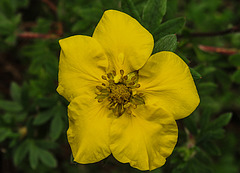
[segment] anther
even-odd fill
[[[112,74],[110,73],[108,73],[107,76],[109,79],[112,79]]]
[[[145,94],[142,93],[137,94],[141,97]]]
[[[98,99],[99,104],[101,102],[103,102],[103,99]]]
[[[109,80],[109,83],[114,83],[114,80],[110,79],[112,80]]]
[[[128,112],[126,113],[131,115],[132,113],[133,112],[129,109],[126,111]]]
[[[134,81],[138,78],[135,76],[134,76],[130,79],[133,81]]]
[[[137,107],[136,103],[135,105],[134,103],[132,106],[133,109],[136,109]]]
[[[133,82],[131,82],[127,85],[135,85],[135,83]]]
[[[106,84],[104,83],[101,84],[104,86],[106,86]]]
[[[113,76],[116,76],[116,71],[114,69],[112,72]]]
[[[138,84],[134,87],[137,88],[141,87],[140,86],[140,84]]]
[[[124,76],[123,79],[126,80],[128,79],[128,76]]]
[[[107,77],[103,75],[102,74],[102,79],[105,80],[107,80]]]
[[[120,73],[123,77],[124,72],[125,71],[121,69],[120,72]]]
[[[97,86],[95,87],[99,90],[100,90],[104,89],[100,86]]]

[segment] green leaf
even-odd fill
[[[10,93],[13,100],[17,102],[21,102],[21,88],[14,82],[12,82],[10,88]]]
[[[200,128],[201,132],[205,130],[206,126],[210,123],[210,118],[212,113],[212,109],[206,108],[205,108],[202,113],[199,117],[200,117],[199,123],[201,128],[201,130]]]
[[[234,66],[240,66],[240,54],[239,53],[237,54],[231,55],[229,58],[230,65],[231,64]]]
[[[183,120],[184,124],[187,128],[193,135],[197,135],[197,129],[196,122],[193,121],[192,116],[190,116],[188,117]]]
[[[10,136],[12,134],[11,129],[5,128],[0,128],[0,142],[4,141],[4,140]]]
[[[49,110],[41,112],[37,115],[33,122],[33,125],[41,125],[47,122],[53,115],[53,109],[49,109]]]
[[[176,50],[177,44],[177,40],[176,35],[172,34],[168,35],[167,35],[161,38],[155,43],[155,47],[154,48],[153,53],[156,53],[162,51],[170,51],[174,52]]]
[[[36,99],[36,103],[39,107],[44,108],[50,108],[54,106],[55,106],[55,105],[58,100],[58,95],[51,95],[51,97],[45,97]]]
[[[39,159],[40,159],[42,163],[49,167],[54,168],[57,166],[57,162],[53,155],[49,152],[47,150],[41,149],[39,150],[41,154],[39,155]]]
[[[58,144],[52,141],[51,141],[44,139],[42,140],[40,140],[36,141],[37,146],[41,147],[39,148],[48,149],[56,149],[58,145]]]
[[[29,151],[29,142],[30,141],[26,140],[20,144],[17,148],[14,153],[13,159],[15,166],[18,166],[21,162],[26,156]]]
[[[198,87],[200,94],[200,95],[205,94],[205,95],[210,94],[214,92],[215,92],[218,87],[215,83],[211,82],[203,82],[205,83],[200,83],[199,82]]]
[[[140,22],[141,22],[141,18],[137,9],[132,0],[124,0],[123,2],[122,0],[123,6],[126,6],[130,12],[130,15],[136,19]]]
[[[223,114],[213,121],[212,122],[209,127],[209,129],[216,129],[221,128],[229,123],[232,117],[232,113],[226,113],[224,114]]]
[[[143,12],[143,23],[145,27],[152,31],[160,25],[162,21],[162,19],[166,12],[167,4],[167,0],[148,0],[148,1],[145,6]]]
[[[156,41],[157,40],[162,37],[166,35],[173,34],[175,34],[181,31],[183,28],[185,24],[185,18],[181,17],[177,18],[174,19],[170,20],[169,20],[161,24],[155,29],[153,33],[155,37]]]
[[[234,72],[232,76],[232,80],[237,83],[240,84],[240,70],[238,70]]]
[[[56,114],[53,119],[51,123],[50,130],[50,135],[51,139],[55,141],[57,139],[58,139],[61,134],[63,127],[63,122],[60,115]]]
[[[0,109],[2,109],[6,111],[13,112],[18,112],[22,110],[22,107],[19,103],[11,101],[1,100],[0,101]]]
[[[37,147],[33,141],[30,143],[30,150],[29,157],[30,165],[32,169],[36,169],[37,166],[39,161],[39,155],[41,155],[40,151],[39,153],[39,148]]]
[[[201,74],[200,74],[195,70],[192,68],[190,68],[190,71],[193,77],[194,81],[200,80],[202,78]]]
[[[219,148],[214,142],[210,141],[208,142],[203,143],[202,147],[203,147],[204,150],[208,153],[212,154],[213,155],[220,156],[221,154],[221,152]]]

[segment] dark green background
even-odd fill
[[[240,34],[240,4],[238,0],[223,1],[219,0],[189,0],[185,1],[175,0],[90,0],[20,0],[0,0],[0,173],[51,173],[66,172],[77,173],[107,172],[116,173],[141,172],[125,164],[122,164],[115,160],[112,156],[98,163],[86,165],[77,164],[72,162],[71,151],[66,138],[66,131],[68,127],[67,114],[67,101],[56,93],[57,82],[58,60],[60,49],[58,42],[59,39],[78,34],[91,36],[104,11],[108,9],[116,9],[127,13],[134,17],[153,34],[155,42],[154,52],[165,50],[176,52],[190,67],[201,99],[201,103],[195,112],[187,118],[177,121],[179,128],[179,138],[176,148],[163,167],[151,172],[156,173],[207,173],[211,172],[226,173],[238,173],[240,165],[240,125]]]

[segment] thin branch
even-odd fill
[[[229,29],[217,32],[201,32],[191,33],[186,36],[188,37],[212,37],[224,35],[232,33],[240,32],[240,25],[236,26],[235,26]],[[179,38],[184,37],[183,35],[180,35],[178,36]]]
[[[223,54],[230,55],[238,53],[239,51],[235,49],[229,48],[216,47],[201,45],[199,45],[198,48],[203,51],[206,52],[210,52]]]
[[[21,32],[23,33],[19,33],[18,36],[19,38],[28,39],[38,39],[36,38],[45,39],[55,39],[60,37],[54,34],[43,34],[31,32]]]
[[[58,11],[57,10],[57,8],[55,4],[48,0],[42,0],[42,2],[46,3],[50,9],[54,12]]]

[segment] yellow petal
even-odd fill
[[[110,148],[114,157],[119,161],[123,163],[130,163],[131,166],[136,168],[140,170],[152,170],[164,165],[166,159],[172,152],[177,141],[178,131],[176,123],[173,117],[168,113],[156,105],[148,106],[150,105],[142,105],[137,107],[137,109],[133,110],[133,115],[124,114],[117,119],[114,120],[111,126],[110,135]]]
[[[62,95],[69,101],[70,101],[75,97],[79,96],[79,93],[86,88],[94,90],[96,86],[102,82],[101,75],[106,74],[106,69],[108,65],[106,57],[102,48],[96,40],[90,37],[86,36],[77,35],[63,39],[59,41],[62,50],[60,54],[59,71],[59,85],[57,91]]]
[[[139,70],[139,82],[141,86],[138,92],[143,92],[145,95],[145,102],[153,103],[157,103],[161,107],[173,114],[176,119],[184,118],[190,114],[195,110],[199,103],[199,97],[197,92],[196,87],[189,69],[183,60],[175,54],[171,52],[164,51],[155,54],[152,56],[150,58],[143,68]]]
[[[111,154],[109,147],[109,131],[111,123],[115,115],[112,115],[112,111],[108,110],[105,102],[99,104],[95,98],[94,100],[94,94],[88,93],[82,93],[81,96],[77,97],[73,99],[68,108],[69,124],[69,128],[67,132],[68,137],[68,141],[71,147],[74,159],[76,162],[84,164],[97,162],[105,158]]]
[[[109,70],[113,70],[113,67],[118,73],[120,69],[124,70],[126,74],[135,70],[137,70],[143,66],[151,55],[154,43],[152,35],[140,24],[139,25],[138,21],[126,14],[118,11],[113,10],[109,10],[104,13],[93,34],[93,38],[97,39],[104,49],[108,57],[111,64]]]

